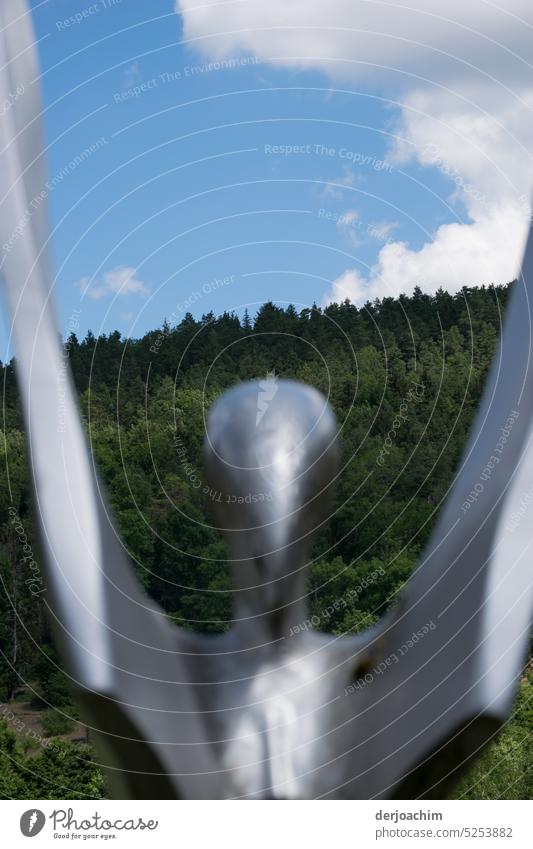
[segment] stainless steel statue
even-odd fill
[[[62,391],[62,427],[58,427],[55,399],[66,369],[50,299],[45,204],[31,206],[45,184],[37,65],[30,17],[24,0],[1,0],[0,103],[21,90],[0,124],[0,242],[4,245],[2,273],[11,318],[48,583],[47,599],[68,670],[77,687],[84,714],[118,796],[166,798],[368,798],[442,796],[464,768],[507,719],[526,652],[532,610],[531,523],[509,521],[533,480],[532,420],[533,376],[530,356],[533,249],[531,239],[507,315],[503,337],[464,458],[431,540],[400,601],[378,626],[359,636],[338,638],[298,627],[307,620],[305,578],[306,560],[312,533],[328,519],[329,497],[337,472],[337,428],[327,402],[311,387],[274,380],[270,392],[254,382],[238,386],[222,397],[209,414],[204,460],[210,485],[224,495],[217,503],[217,522],[231,545],[235,594],[235,625],[225,637],[202,637],[177,629],[140,589],[110,517],[81,425],[70,377]],[[470,499],[489,461],[493,472],[482,498]],[[412,651],[400,651],[411,640]]]

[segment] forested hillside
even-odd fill
[[[166,324],[138,340],[122,339],[119,332],[97,338],[90,333],[82,341],[72,334],[65,343],[91,445],[121,534],[143,585],[177,623],[214,634],[230,627],[232,610],[225,544],[210,526],[209,493],[205,494],[201,457],[205,411],[223,390],[239,381],[275,374],[311,383],[327,395],[342,427],[343,463],[334,518],[315,541],[309,591],[313,626],[338,633],[359,631],[380,617],[408,577],[430,532],[464,446],[500,332],[509,286],[466,289],[454,296],[442,291],[431,297],[416,289],[412,297],[388,298],[359,309],[348,303],[299,311],[266,303],[255,316],[205,315],[197,321],[188,313],[176,327]],[[87,745],[73,723],[76,717],[43,611],[44,586],[40,574],[22,422],[12,362],[3,368],[4,403],[1,447],[4,478],[0,494],[0,568],[3,590],[0,599],[0,795],[20,797],[100,796],[106,792]],[[531,732],[533,681],[525,674],[515,718],[457,792],[472,798],[526,798],[533,791]],[[20,703],[39,717],[41,740],[27,733],[29,720],[15,720]],[[342,596],[347,606],[333,603]]]

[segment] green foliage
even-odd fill
[[[86,745],[74,745],[58,741],[56,746],[45,749],[38,757],[31,758],[26,764],[27,785],[25,792],[29,795],[25,798],[74,799],[87,798],[96,799],[105,798],[108,793],[104,777],[96,765],[92,748]],[[27,776],[30,771],[31,777]]]
[[[44,712],[41,718],[41,723],[45,737],[51,737],[58,736],[66,734],[73,730],[75,726],[74,722],[68,714],[52,708]]]
[[[220,634],[231,626],[232,600],[227,548],[213,525],[210,508],[216,496],[205,484],[201,463],[205,412],[228,386],[275,371],[280,377],[303,380],[326,393],[341,425],[342,465],[331,523],[320,531],[312,552],[309,586],[310,620],[315,628],[337,634],[355,633],[375,623],[400,592],[428,538],[459,461],[497,342],[510,287],[466,288],[454,296],[441,290],[431,297],[416,289],[411,297],[388,298],[357,308],[348,302],[299,311],[264,303],[255,318],[208,314],[197,322],[189,313],[176,328],[169,325],[126,343],[117,332],[102,337],[69,338],[67,349],[91,445],[117,526],[142,584],[173,620],[185,628]],[[0,463],[9,470],[10,486],[0,490],[0,699],[11,700],[19,686],[29,683],[41,708],[44,732],[61,736],[71,727],[56,708],[72,716],[70,685],[53,646],[40,597],[29,592],[26,559],[10,513],[14,509],[38,563],[39,556],[32,515],[19,401],[12,362],[4,367],[4,430],[0,432]],[[98,798],[106,791],[88,747],[62,742],[25,756],[11,731],[0,723],[0,794],[15,798]],[[513,719],[463,782],[458,795],[469,798],[526,798],[532,796],[531,749],[525,738],[531,727],[531,679],[525,680]]]
[[[522,680],[513,715],[495,741],[473,767],[468,775],[455,790],[453,797],[459,799],[531,799],[533,788],[533,741],[532,737],[533,719],[533,672],[531,668]]]
[[[57,740],[48,747],[41,749],[38,754],[26,755],[17,741],[15,733],[7,727],[6,722],[0,720],[0,798],[15,799],[61,799],[106,798],[107,792],[104,779],[94,761],[91,747],[84,745],[75,745]]]
[[[56,651],[52,645],[44,645],[41,649],[36,664],[36,675],[39,683],[36,696],[34,700],[37,706],[50,706],[59,708],[72,705],[72,696],[68,677],[62,669],[59,658]]]
[[[19,766],[22,763],[23,757],[22,751],[17,742],[15,734],[10,730],[5,722],[0,720],[0,798],[15,799],[24,798],[25,784],[24,775]]]

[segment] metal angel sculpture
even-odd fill
[[[81,708],[117,796],[144,798],[340,798],[441,797],[508,718],[527,648],[532,608],[532,533],[528,521],[511,528],[508,520],[533,480],[533,369],[530,358],[533,245],[531,238],[507,314],[502,339],[459,471],[430,541],[400,599],[380,623],[361,635],[340,637],[297,628],[306,618],[306,563],[312,533],[326,521],[337,470],[337,425],[325,399],[311,387],[281,380],[258,416],[258,382],[241,384],[220,398],[210,412],[206,431],[205,462],[209,484],[225,495],[216,505],[216,519],[231,546],[235,603],[233,628],[223,636],[202,636],[176,628],[140,587],[111,520],[81,422],[72,383],[68,380],[62,429],[49,409],[65,361],[52,306],[45,202],[26,214],[45,181],[45,160],[41,141],[39,75],[30,15],[24,0],[1,0],[0,5],[0,102],[21,90],[0,123],[0,243],[4,244],[2,279],[11,320],[48,587],[46,599],[69,675],[76,682]],[[462,511],[489,460],[494,464],[490,487]],[[399,648],[425,627],[416,649],[399,656]],[[501,451],[502,428],[510,414],[514,418]],[[28,221],[17,239],[11,237],[16,221]]]

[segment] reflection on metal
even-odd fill
[[[533,247],[527,249],[522,276],[514,289],[501,344],[461,466],[432,537],[399,602],[377,626],[362,635],[337,637],[308,629],[305,572],[311,535],[328,520],[329,495],[337,473],[337,427],[327,402],[313,388],[272,378],[239,386],[217,401],[208,419],[205,455],[208,484],[216,493],[216,520],[231,546],[235,592],[234,626],[224,637],[193,635],[171,625],[158,607],[143,594],[109,516],[83,430],[50,301],[45,202],[33,204],[45,184],[36,57],[29,13],[23,0],[1,1],[0,103],[10,103],[0,127],[0,241],[4,245],[2,272],[12,327],[46,569],[48,603],[69,673],[77,686],[85,716],[118,795],[148,798],[274,798],[440,796],[508,717],[525,654],[532,609],[531,523],[513,518],[533,479],[532,423],[533,395],[530,348]],[[474,497],[488,463],[492,471],[482,497]]]

